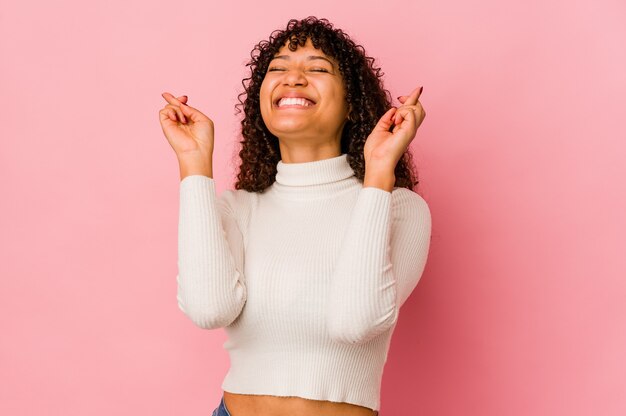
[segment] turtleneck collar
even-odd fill
[[[361,183],[356,177],[354,171],[348,162],[346,153],[338,156],[309,162],[293,163],[284,163],[281,159],[277,164],[277,173],[272,188],[274,192],[284,197],[293,197],[297,199],[322,198],[330,196]]]
[[[316,185],[339,181],[354,175],[354,171],[350,166],[347,160],[347,154],[344,153],[338,156],[309,162],[293,163],[284,163],[282,159],[278,162],[277,167],[276,182],[282,185],[289,186],[301,186]]]

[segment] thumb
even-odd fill
[[[196,109],[181,102],[179,107],[184,116],[189,118],[190,119],[194,122],[200,121],[204,119],[203,118],[200,112]]]
[[[383,131],[388,132],[390,127],[392,124],[392,120],[394,115],[396,111],[396,107],[391,107],[387,112],[383,114],[383,115],[375,126],[373,130],[376,131]]]

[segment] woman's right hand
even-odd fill
[[[196,159],[200,162],[204,162],[211,163],[211,159],[214,147],[214,126],[213,121],[197,109],[186,105],[187,97],[183,96],[176,98],[171,94],[166,92],[161,95],[168,103],[159,111],[160,123],[163,131],[169,143],[175,152],[179,160],[192,160]]]

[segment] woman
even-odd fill
[[[231,367],[222,384],[223,396],[213,415],[253,416],[378,416],[381,378],[390,341],[401,307],[420,279],[428,253],[431,227],[430,211],[425,201],[411,189],[415,184],[408,147],[425,115],[418,99],[422,88],[398,99],[403,104],[395,108],[383,88],[379,73],[362,49],[325,19],[290,20],[285,30],[256,45],[243,104],[241,163],[235,190],[225,190],[218,199],[213,178],[214,124],[207,116],[187,104],[188,98],[162,94],[168,103],[160,112],[161,126],[180,163],[180,182],[178,306],[198,326],[205,329],[225,328],[229,337],[224,346],[229,352]]]

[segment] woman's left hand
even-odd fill
[[[417,129],[421,124],[425,116],[425,112],[418,100],[423,87],[415,89],[408,97],[404,96],[399,97],[401,104],[400,108],[392,107],[383,115],[366,140],[364,147],[364,156],[367,171],[393,174],[397,164],[415,136]],[[392,132],[388,131],[392,125],[394,125]]]

